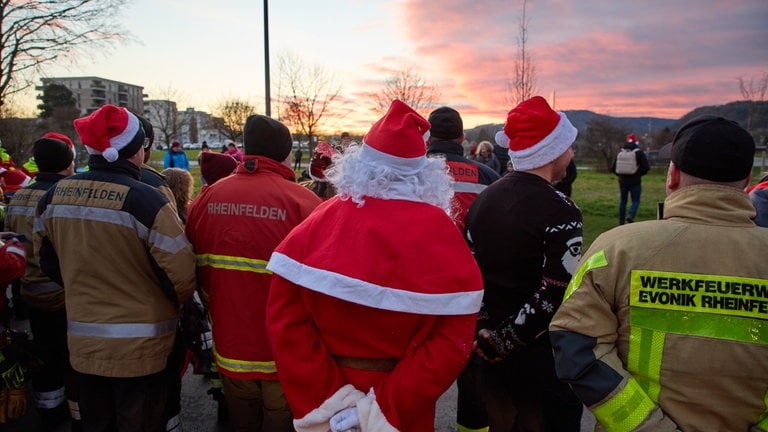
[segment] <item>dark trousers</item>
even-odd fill
[[[634,221],[638,211],[640,203],[642,189],[641,184],[628,186],[620,185],[619,221],[619,224],[625,224],[626,209],[628,194],[631,199],[631,203],[628,217]]]
[[[78,388],[80,392],[80,407],[83,423],[83,432],[164,432],[166,424],[164,413],[166,406],[168,380],[165,371],[141,377],[121,378],[106,377],[77,373]]]
[[[248,379],[235,379],[222,375],[222,381],[232,429],[236,432],[289,432],[293,431],[293,416],[279,381]]]
[[[77,393],[74,381],[74,373],[71,368],[67,346],[67,326],[66,313],[64,309],[53,311],[41,310],[30,306],[29,313],[30,329],[33,335],[33,340],[43,364],[32,372],[31,383],[33,400],[42,422],[44,429],[52,428],[69,416],[70,408],[73,408],[73,421],[77,421]]]
[[[482,397],[483,393],[482,378],[482,360],[473,353],[467,365],[462,371],[457,378],[457,388],[458,392],[457,403],[457,415],[456,419],[457,425],[460,431],[480,431],[485,430],[488,426],[488,416],[485,404]]]
[[[498,373],[498,369],[486,367],[483,371],[483,384],[486,390],[484,397],[488,413],[490,432],[579,432],[581,427],[582,404],[568,386],[554,379],[544,378],[540,380],[520,379],[509,373]],[[516,371],[523,376],[524,372]]]

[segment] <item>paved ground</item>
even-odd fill
[[[208,381],[202,377],[187,373],[184,378],[182,390],[182,423],[184,432],[228,432],[228,428],[218,423],[216,417],[216,403],[205,393],[209,387]],[[456,388],[454,384],[438,401],[435,428],[435,432],[455,432],[455,416]],[[0,425],[0,432],[29,432],[39,430],[39,420],[33,408],[28,413],[24,418],[11,421],[5,424]],[[585,432],[594,430],[594,417],[586,410],[582,422],[582,431]],[[63,432],[68,430],[63,424],[60,429],[54,432]]]
[[[182,426],[184,432],[229,432],[228,428],[217,421],[217,404],[206,392],[210,387],[209,381],[202,376],[194,375],[190,366],[182,381]],[[455,384],[438,400],[435,425],[435,432],[455,432],[456,385]],[[30,406],[26,416],[19,419],[10,420],[4,424],[0,424],[0,432],[30,432],[40,430],[40,421],[34,408]],[[583,418],[581,432],[594,431],[595,420],[591,413],[585,409]],[[28,330],[28,321],[14,322],[14,327],[19,330]],[[69,430],[68,424],[62,424],[60,428],[52,432],[64,432]]]

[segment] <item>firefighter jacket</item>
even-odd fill
[[[454,181],[454,194],[452,205],[455,210],[454,221],[462,234],[464,233],[466,215],[470,206],[477,196],[489,185],[500,178],[494,170],[483,164],[463,157],[463,147],[454,141],[436,141],[430,143],[427,149],[427,156],[432,157],[442,154],[446,160],[446,164]]]
[[[755,226],[752,219],[756,213],[745,192],[722,185],[694,185],[674,191],[665,199],[664,220],[636,223],[615,228],[598,237],[585,255],[550,326],[558,375],[570,385],[607,431],[745,431],[768,430],[768,277],[768,230]]]
[[[159,189],[166,197],[173,208],[176,209],[176,203],[174,194],[168,185],[165,176],[147,164],[143,164],[140,168],[140,180],[144,183]]]
[[[68,328],[68,342],[72,367],[78,372],[109,377],[133,377],[149,375],[163,370],[172,347],[178,320],[179,305],[192,295],[195,287],[195,257],[174,209],[160,191],[139,181],[139,168],[123,158],[109,164],[101,155],[90,155],[90,171],[62,179],[42,197],[37,208],[34,232],[35,250],[40,259],[41,269],[50,277],[64,286]]]
[[[277,379],[275,364],[265,329],[265,311],[272,275],[266,268],[273,250],[293,228],[308,216],[321,201],[313,192],[295,183],[295,175],[291,169],[280,163],[262,156],[246,156],[234,174],[211,185],[194,200],[188,212],[186,231],[197,255],[199,288],[203,302],[208,307],[213,331],[215,361],[220,373],[234,379]]]
[[[38,257],[34,254],[33,245],[33,230],[35,210],[39,200],[51,187],[66,176],[54,173],[43,172],[38,174],[32,184],[17,191],[11,199],[6,212],[6,227],[11,231],[24,235],[28,240],[24,245],[27,257],[27,268],[25,274],[22,278],[21,294],[30,305],[41,310],[50,311],[61,310],[64,306],[64,291],[62,286],[45,275],[40,268]]]

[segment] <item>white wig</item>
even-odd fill
[[[366,152],[377,151],[366,146],[349,146],[343,155],[334,155],[334,164],[326,171],[326,177],[336,187],[340,199],[345,200],[350,199],[361,207],[365,202],[365,197],[385,199],[399,199],[427,203],[443,209],[452,218],[454,214],[451,203],[453,195],[453,180],[446,165],[444,157],[426,158],[422,168],[416,171],[406,167],[402,169],[396,164],[388,164],[366,157]]]

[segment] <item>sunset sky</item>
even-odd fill
[[[678,118],[697,106],[721,104],[741,99],[737,78],[756,79],[768,72],[768,0],[658,0],[636,1],[577,0],[528,0],[527,7],[529,22],[528,48],[536,68],[538,94],[554,100],[558,110],[583,109],[614,116],[648,116]],[[342,85],[338,103],[348,113],[323,125],[328,134],[345,128],[362,133],[377,119],[364,95],[381,88],[385,79],[410,64],[441,91],[441,102],[461,111],[467,128],[486,123],[501,123],[510,108],[504,98],[505,79],[510,78],[516,52],[523,0],[321,0],[274,0],[269,3],[270,49],[274,81],[278,55],[291,53],[309,65],[320,64]],[[134,41],[116,46],[114,51],[80,58],[75,66],[54,65],[45,69],[45,76],[97,76],[143,86],[150,99],[163,99],[170,88],[178,95],[179,108],[193,107],[210,112],[223,99],[235,97],[246,99],[264,113],[263,1],[254,0],[135,0],[121,16]]]

